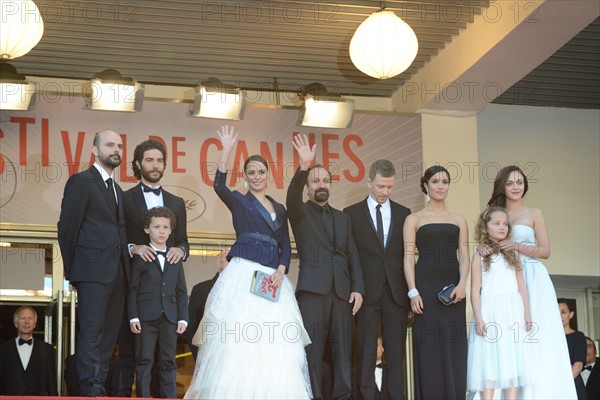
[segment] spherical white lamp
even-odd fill
[[[405,71],[412,63],[418,53],[418,40],[412,28],[392,11],[381,10],[372,14],[358,27],[351,40],[349,48],[350,58],[357,69],[370,76],[379,79],[389,79]]]
[[[0,0],[0,58],[5,60],[12,59],[25,55],[39,42],[42,37],[44,30],[44,24],[39,10],[33,1],[29,0],[21,0],[17,1],[5,0]]]

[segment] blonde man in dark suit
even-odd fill
[[[368,181],[369,195],[363,200],[344,209],[352,221],[353,233],[360,258],[366,291],[364,304],[357,316],[357,371],[359,394],[358,399],[374,399],[378,390],[373,373],[376,366],[378,334],[381,326],[383,345],[386,350],[386,374],[383,380],[382,395],[385,399],[404,399],[404,352],[406,337],[408,308],[407,285],[404,277],[403,266],[404,259],[403,224],[411,210],[389,199],[395,183],[395,167],[389,160],[377,160],[371,165]]]

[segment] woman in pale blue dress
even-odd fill
[[[550,255],[550,245],[545,221],[541,211],[524,205],[522,200],[528,189],[527,178],[520,168],[513,166],[507,166],[500,171],[495,179],[493,193],[487,205],[503,207],[508,211],[512,231],[510,239],[500,242],[501,248],[516,250],[520,256],[530,300],[530,312],[534,328],[524,340],[524,351],[536,366],[532,384],[521,390],[518,397],[524,399],[577,399],[576,392],[570,367],[569,354],[558,307],[556,305],[556,293],[546,268],[538,259],[547,259]]]

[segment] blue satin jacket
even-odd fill
[[[237,191],[231,191],[226,185],[227,174],[217,170],[214,181],[214,190],[231,212],[237,239],[227,257],[228,261],[235,257],[240,257],[276,269],[280,265],[285,265],[287,274],[289,268],[291,253],[291,249],[287,219],[287,214],[284,206],[268,196],[275,209],[276,219],[273,221],[269,212],[251,192],[244,194]]]

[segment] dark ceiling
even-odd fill
[[[41,42],[28,54],[11,62],[21,74],[46,77],[88,79],[104,69],[115,68],[124,75],[145,83],[190,86],[211,77],[248,89],[294,91],[313,82],[323,83],[327,88],[341,94],[380,97],[390,97],[402,83],[416,73],[469,25],[477,15],[485,11],[489,1],[452,1],[430,0],[385,2],[386,8],[394,11],[413,28],[419,40],[420,47],[416,60],[406,72],[392,79],[380,81],[366,76],[355,68],[348,55],[348,45],[355,30],[364,19],[379,8],[380,2],[352,0],[337,2],[291,1],[261,1],[209,2],[185,0],[120,2],[98,1],[59,2],[46,0],[35,0],[44,18],[45,31]],[[551,57],[494,101],[503,104],[588,108],[600,109],[600,26],[598,19]]]

